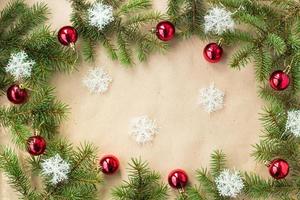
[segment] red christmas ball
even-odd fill
[[[61,28],[58,33],[58,39],[61,44],[65,46],[69,46],[70,45],[75,44],[78,38],[78,34],[75,28],[74,28],[70,26],[65,26]]]
[[[174,169],[176,170],[171,171],[169,175],[168,176],[168,182],[171,187],[177,189],[183,188],[187,185],[188,181],[188,177],[187,173],[183,170],[179,169]]]
[[[290,79],[288,74],[283,71],[279,70],[273,72],[270,77],[269,82],[270,86],[275,90],[280,91],[284,90],[288,87],[290,83]]]
[[[272,177],[276,179],[282,179],[286,177],[289,173],[289,165],[286,160],[280,159],[276,159],[272,161],[268,167],[269,167],[269,172]]]
[[[173,38],[175,34],[175,27],[171,22],[167,21],[162,21],[158,23],[156,27],[156,34],[159,39],[163,41],[168,41],[172,39],[173,39]]]
[[[7,89],[7,97],[9,101],[15,104],[21,104],[25,103],[28,97],[28,95],[26,89],[22,88],[22,86],[16,84],[11,86]]]
[[[107,155],[103,157],[100,161],[100,166],[103,173],[106,174],[110,175],[115,173],[118,170],[119,166],[119,162],[118,158],[112,155]]]
[[[211,43],[207,45],[204,49],[203,53],[204,57],[208,62],[212,63],[216,63],[220,61],[223,54],[223,50],[221,46],[216,43]]]
[[[32,136],[28,138],[27,143],[27,150],[31,155],[36,156],[40,155],[44,153],[46,148],[46,142],[44,138],[40,136]]]

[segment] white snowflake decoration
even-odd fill
[[[199,97],[198,102],[199,105],[203,106],[204,110],[209,113],[216,111],[223,108],[224,104],[224,96],[225,96],[224,92],[218,89],[213,85],[215,84],[211,84],[210,86],[206,88],[202,88],[199,93]]]
[[[300,110],[295,110],[291,111],[288,111],[288,115],[286,125],[286,131],[290,131],[294,136],[299,137],[300,137]]]
[[[88,9],[88,17],[90,25],[93,26],[97,27],[100,30],[102,30],[105,26],[114,21],[113,11],[113,7],[112,6],[103,4],[104,3],[98,2],[100,3],[95,3],[92,7]]]
[[[215,180],[217,187],[218,190],[221,196],[228,197],[236,197],[242,190],[244,186],[244,184],[242,179],[239,173],[235,171],[234,172],[230,172],[228,169],[224,169],[220,174]]]
[[[150,119],[148,116],[144,115],[144,116],[137,117],[132,119],[130,124],[131,128],[131,135],[136,138],[135,139],[137,143],[142,145],[153,140],[155,136],[158,132],[158,127],[155,121]]]
[[[27,78],[31,76],[32,68],[35,63],[35,61],[31,60],[28,56],[24,51],[19,51],[21,52],[13,53],[11,55],[9,61],[6,67],[5,68],[6,72],[11,74],[14,78],[16,80],[22,79],[23,78]]]
[[[56,155],[50,158],[45,160],[41,163],[42,173],[43,175],[52,176],[51,183],[54,185],[60,182],[68,179],[68,176],[67,176],[70,171],[70,164],[65,161],[61,158],[59,154],[56,154]]]
[[[88,74],[84,77],[83,82],[84,85],[88,88],[91,93],[105,93],[108,89],[112,81],[112,79],[110,76],[104,69],[100,68],[94,68],[96,69],[89,70]]]
[[[209,10],[207,15],[205,16],[204,17],[205,23],[204,21],[205,31],[206,33],[211,32],[220,35],[227,30],[233,30],[235,24],[233,19],[232,18],[232,14],[231,12],[219,7],[214,7]]]

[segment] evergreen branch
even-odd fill
[[[160,175],[156,172],[150,170],[147,163],[143,162],[139,159],[132,159],[129,165],[129,181],[124,181],[122,185],[113,189],[112,196],[113,194],[113,199],[120,200],[133,200],[131,199],[140,200],[162,200],[167,198],[167,191],[168,189],[166,185],[159,183]]]
[[[226,156],[225,155],[222,151],[214,151],[214,152],[211,156],[210,166],[210,170],[213,177],[216,178],[218,175],[219,177],[220,172],[224,169],[225,169]]]
[[[20,163],[16,154],[10,149],[3,149],[2,147],[0,154],[0,158],[1,162],[0,167],[5,173],[6,175],[9,179],[9,183],[13,188],[19,192],[26,198],[30,197],[32,194],[32,190],[30,182],[28,177],[22,169],[22,167]]]
[[[1,11],[0,16],[0,37],[1,37],[5,30],[11,25],[12,25],[16,18],[20,16],[20,14],[21,14],[27,11],[28,7],[26,6],[22,0],[16,0],[8,3],[5,8]]]
[[[139,10],[143,10],[151,7],[151,5],[152,5],[150,0],[129,0],[128,2],[124,4],[119,8],[118,15],[123,15],[128,14],[132,12],[135,12]]]

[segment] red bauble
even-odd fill
[[[10,86],[7,90],[7,97],[9,101],[15,104],[22,104],[27,101],[28,95],[26,89],[23,88],[19,85],[15,85],[17,84]]]
[[[118,170],[119,166],[119,162],[118,158],[112,155],[107,155],[103,157],[100,161],[100,166],[103,173],[106,174],[110,175],[115,173]]]
[[[173,39],[173,38],[175,34],[175,27],[171,22],[167,21],[162,21],[158,23],[156,27],[156,34],[159,39],[163,41],[168,41],[172,39]]]
[[[29,138],[28,137],[27,144],[27,150],[31,155],[36,156],[40,155],[44,153],[46,148],[46,142],[44,138],[40,136],[33,136]]]
[[[169,175],[168,176],[168,182],[171,187],[177,189],[183,188],[187,185],[188,181],[188,177],[187,173],[183,170],[179,169],[174,169],[176,170],[171,171]]]
[[[285,160],[281,159],[276,159],[272,161],[268,167],[269,167],[269,172],[272,177],[276,179],[282,179],[286,177],[289,173],[289,165]]]
[[[73,45],[75,44],[78,38],[78,34],[76,30],[76,29],[70,26],[65,26],[61,28],[58,33],[58,39],[61,44],[66,46]]]
[[[288,74],[283,71],[279,70],[273,72],[270,77],[269,82],[270,86],[275,90],[279,91],[284,90],[288,87],[290,83],[290,79]]]
[[[212,63],[216,63],[220,61],[223,54],[223,50],[221,46],[216,43],[211,43],[207,45],[204,49],[203,53],[204,57],[208,62]]]

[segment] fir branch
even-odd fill
[[[213,177],[216,178],[220,173],[223,169],[225,169],[226,156],[225,155],[222,151],[214,151],[214,152],[211,156],[210,166],[210,170]]]
[[[114,188],[112,193],[113,199],[120,200],[133,200],[131,199],[140,200],[162,200],[167,198],[167,186],[161,183],[159,183],[160,175],[156,172],[150,170],[147,163],[143,162],[139,159],[132,159],[129,165],[129,180],[124,182],[124,184],[118,187]]]
[[[0,152],[0,158],[1,162],[0,167],[5,173],[6,175],[9,179],[9,183],[13,188],[19,192],[26,198],[30,199],[29,197],[32,195],[33,191],[30,182],[29,178],[24,172],[17,156],[12,150],[8,148],[4,149],[2,148]]]

